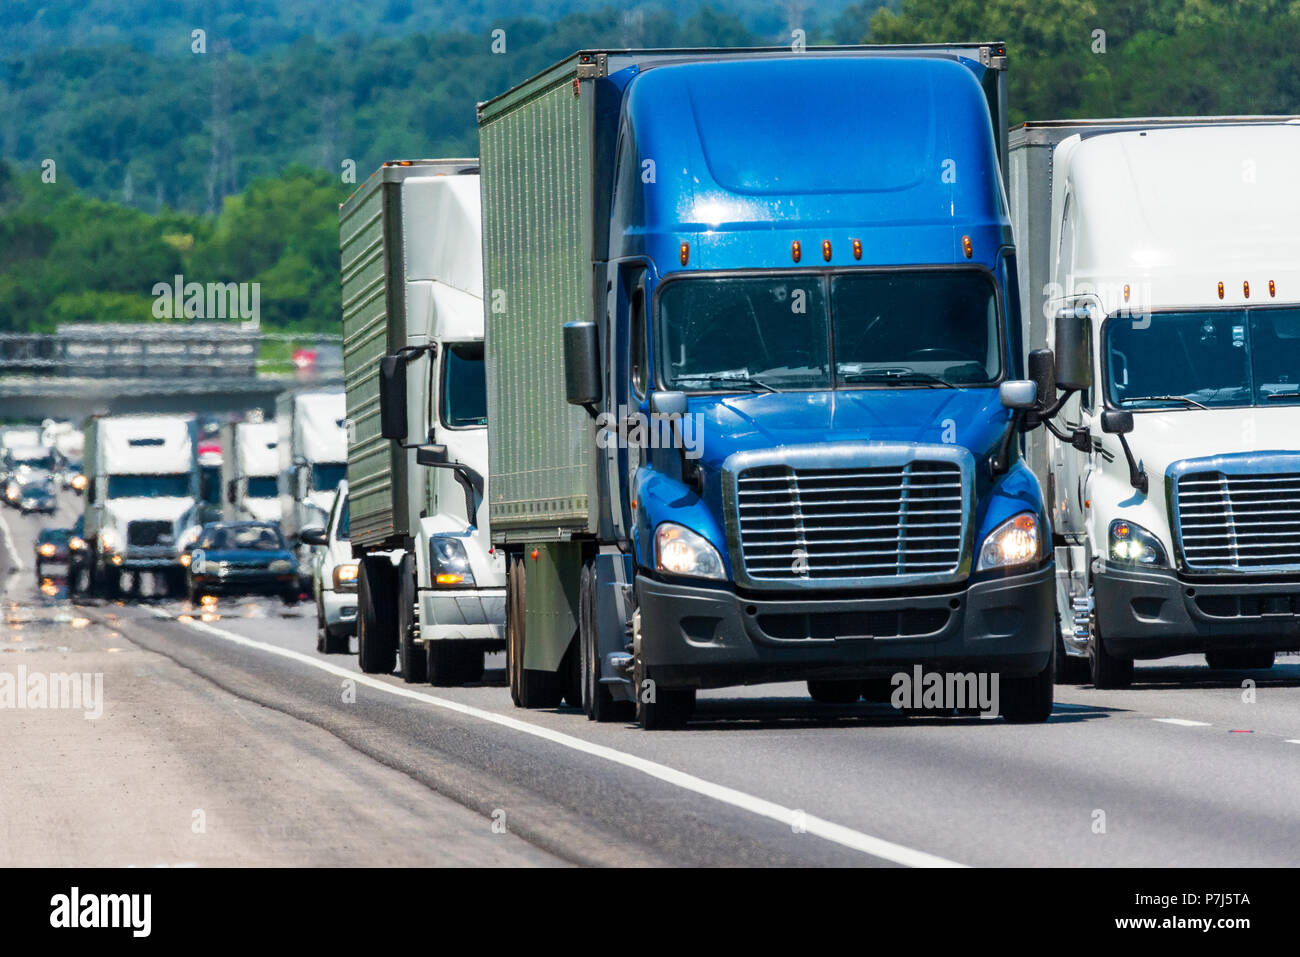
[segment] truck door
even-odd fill
[[[643,450],[630,439],[636,439],[638,434],[628,421],[642,412],[642,406],[648,393],[646,345],[647,286],[645,265],[641,263],[624,263],[619,266],[618,279],[611,293],[609,332],[611,343],[606,379],[606,408],[610,414],[608,421],[613,426],[602,441],[605,467],[610,491],[610,521],[618,540],[629,541],[634,523],[631,506],[633,476],[642,463]]]

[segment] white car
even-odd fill
[[[356,633],[357,609],[357,563],[353,557],[349,537],[349,505],[347,483],[343,480],[337,488],[325,528],[316,527],[304,529],[301,534],[302,542],[311,547],[310,563],[313,595],[317,610],[317,649],[325,654],[350,653],[350,637]]]

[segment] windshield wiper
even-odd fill
[[[779,392],[774,387],[746,373],[716,373],[714,374],[702,374],[682,376],[677,377],[678,382],[696,382],[719,383],[727,385],[737,384],[758,386],[762,390],[772,393]]]
[[[865,370],[840,374],[846,382],[881,380],[922,384],[938,388],[961,388],[955,384],[935,374],[915,371],[907,368],[896,367]]]
[[[1146,396],[1129,398],[1125,398],[1122,402],[1163,401],[1177,401],[1182,402],[1186,405],[1201,409],[1208,409],[1209,407],[1195,400],[1183,395],[1155,395],[1151,396]]]

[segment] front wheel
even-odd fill
[[[1275,653],[1271,651],[1247,650],[1249,651],[1227,651],[1207,652],[1205,656],[1209,667],[1216,670],[1265,670],[1273,667],[1275,660]]]
[[[397,624],[394,605],[395,601],[396,581],[391,562],[385,557],[368,557],[362,559],[358,577],[358,664],[363,672],[369,674],[388,674],[394,670],[397,646]]]
[[[1008,723],[1042,723],[1049,719],[1054,706],[1055,649],[1044,668],[1036,675],[1006,679],[1001,682],[1000,695],[1000,712]]]
[[[696,693],[694,688],[670,688],[661,686],[645,666],[641,650],[640,631],[640,610],[634,613],[634,690],[636,697],[636,718],[643,730],[669,730],[685,727],[694,709]]]
[[[1092,683],[1096,689],[1103,690],[1123,689],[1131,685],[1134,673],[1134,661],[1130,658],[1122,658],[1113,654],[1106,648],[1104,638],[1099,631],[1094,628],[1091,644],[1091,655],[1090,659]]]
[[[396,618],[399,667],[403,680],[407,683],[423,683],[428,680],[426,651],[416,643],[416,612],[415,557],[407,552],[402,558],[397,568],[397,603]]]
[[[602,672],[597,618],[596,597],[597,577],[594,562],[588,562],[583,566],[580,584],[580,616],[578,641],[582,707],[588,718],[598,722],[627,721],[634,717],[634,707],[630,701],[615,700],[609,687],[601,682]]]

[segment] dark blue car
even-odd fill
[[[205,595],[278,595],[287,605],[296,603],[300,596],[298,563],[276,524],[257,522],[218,522],[204,525],[194,543],[188,548],[182,561],[187,567],[187,594],[192,602],[199,603]]]

